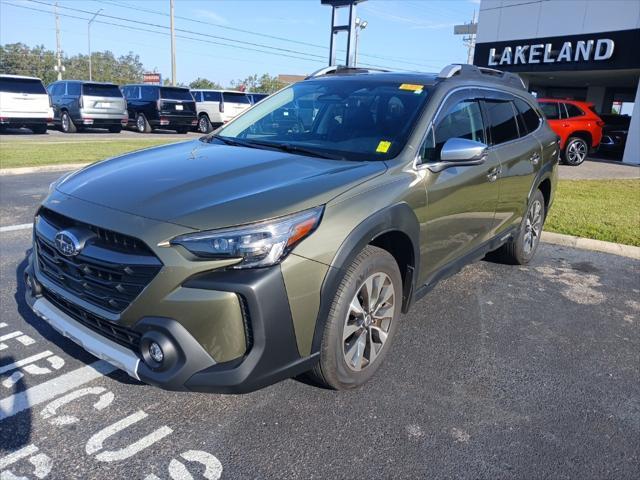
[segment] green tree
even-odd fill
[[[198,77],[188,85],[192,89],[222,89],[223,87],[218,83],[205,78]]]
[[[277,78],[266,73],[259,77],[257,74],[251,75],[244,79],[232,81],[231,84],[232,88],[243,90],[248,92],[263,93],[272,93],[282,88],[287,85],[277,79]]]

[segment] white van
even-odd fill
[[[251,99],[247,94],[238,91],[220,90],[190,90],[196,102],[196,106],[198,115],[198,130],[202,133],[207,133],[229,121],[252,105]]]
[[[44,134],[47,130],[47,123],[53,121],[53,112],[48,94],[41,80],[35,77],[8,75],[2,74],[0,78],[0,129],[28,127],[35,133]]]

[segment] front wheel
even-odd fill
[[[545,202],[541,190],[536,190],[531,199],[521,225],[520,230],[516,237],[509,240],[497,250],[488,255],[490,259],[503,263],[515,265],[524,265],[530,262],[533,258],[539,245],[545,219]]]
[[[587,156],[589,148],[588,143],[583,138],[577,137],[570,137],[567,141],[564,151],[564,159],[567,164],[571,166],[577,166],[583,163]]]
[[[344,277],[338,288],[327,319],[321,346],[319,363],[309,375],[315,383],[325,387],[339,390],[356,388],[370,379],[380,366],[390,347],[391,341],[396,331],[402,303],[402,283],[400,271],[394,257],[384,250],[373,246],[367,246],[347,269]]]

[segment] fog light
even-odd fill
[[[164,354],[159,344],[155,342],[151,342],[149,345],[149,353],[150,357],[156,362],[161,364],[164,359]]]

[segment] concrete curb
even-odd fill
[[[24,167],[10,168],[0,169],[0,176],[11,175],[17,175],[33,173],[46,172],[53,172],[74,170],[79,169],[90,164],[88,163],[77,163],[75,164],[61,164],[40,166],[28,167]]]
[[[640,260],[640,247],[633,246],[585,238],[543,231],[541,241],[552,244],[580,249],[607,253],[630,258]]]

